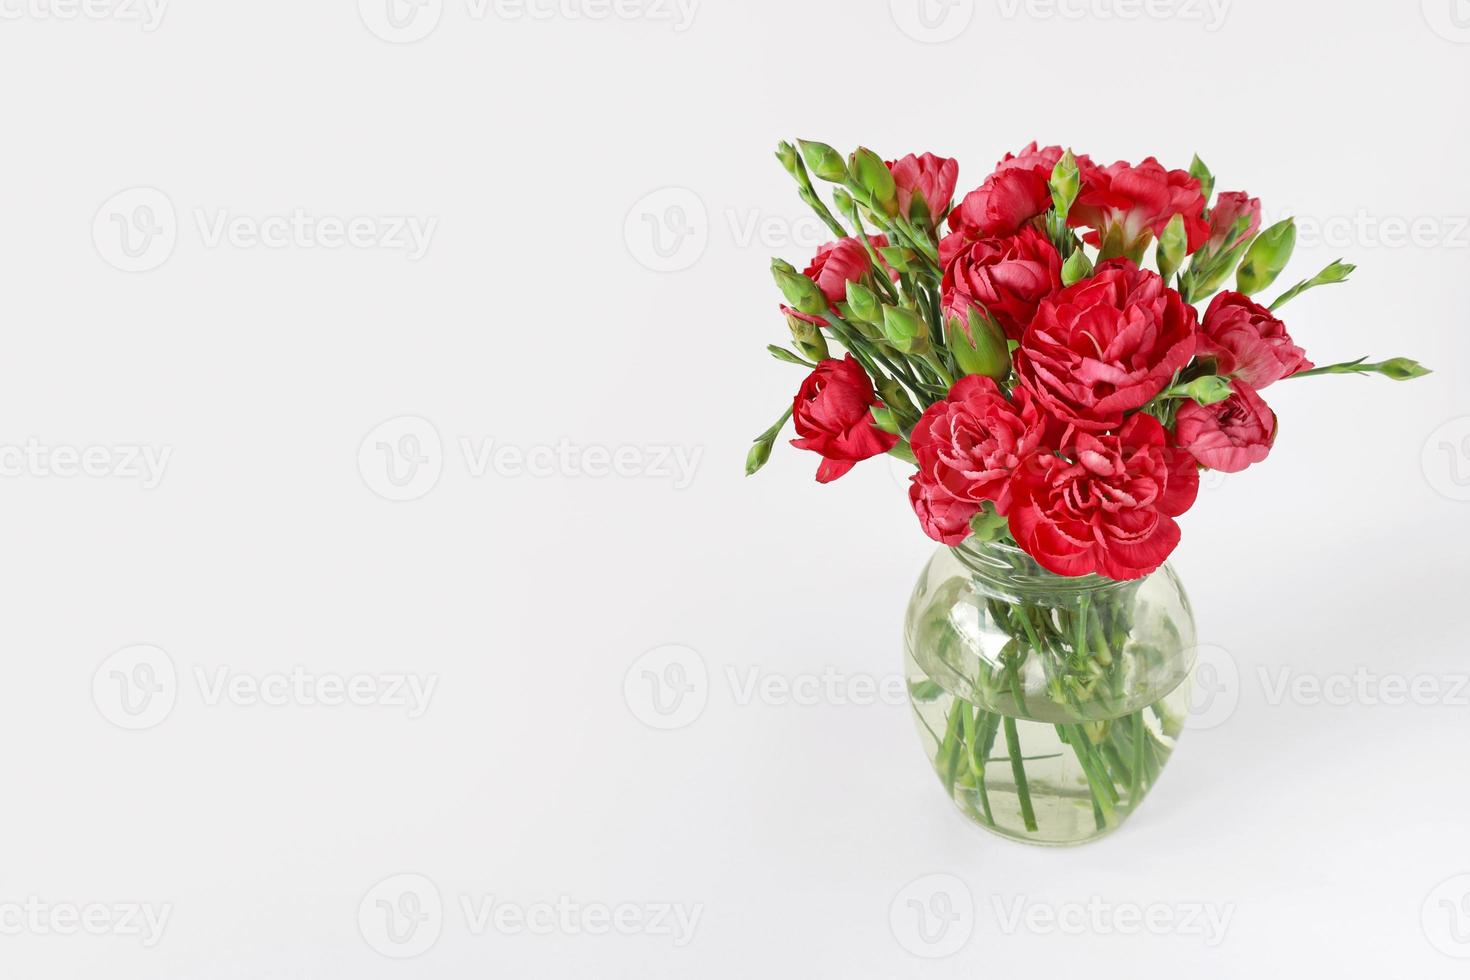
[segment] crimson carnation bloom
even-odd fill
[[[793,419],[799,438],[791,441],[792,446],[819,453],[824,459],[817,472],[817,482],[828,483],[844,475],[859,461],[888,452],[897,444],[898,435],[878,429],[871,416],[871,408],[881,406],[869,376],[849,353],[843,360],[823,359],[804,382],[794,400]]]
[[[1042,442],[1045,421],[1028,393],[1018,388],[1013,404],[991,378],[971,374],[954,383],[946,399],[929,406],[915,426],[910,441],[918,467],[915,480],[970,506],[971,517],[986,500],[994,502],[998,513],[1005,514],[1009,504],[1008,485],[1012,471]]]
[[[969,536],[971,520],[980,509],[980,505],[953,497],[941,487],[923,480],[918,473],[911,478],[909,493],[910,502],[925,534],[935,541],[951,546],[958,545]]]
[[[1136,413],[1115,436],[1079,433],[1063,455],[1044,452],[1032,455],[1011,480],[1010,530],[1020,546],[1048,571],[1067,576],[1098,574],[1117,580],[1139,579],[1157,569],[1179,543],[1180,529],[1174,519],[1189,509],[1196,497],[1200,479],[1192,456],[1168,445],[1166,430],[1154,417]]]
[[[912,203],[916,196],[921,198],[932,222],[939,219],[951,203],[957,183],[958,165],[956,160],[938,157],[930,152],[921,156],[909,155],[897,161],[891,161],[887,164],[894,178],[901,214],[910,216]]]
[[[1227,291],[1217,295],[1208,308],[1200,331],[1198,354],[1216,357],[1218,373],[1240,379],[1256,390],[1264,389],[1276,381],[1312,367],[1303,350],[1295,345],[1282,322],[1267,309],[1240,293]]]
[[[845,302],[848,282],[861,282],[873,267],[868,251],[859,239],[850,237],[822,245],[803,273],[815,282],[834,309],[836,303]],[[783,304],[782,309],[786,314],[819,326],[825,326],[827,322],[819,316],[803,313]],[[885,235],[869,235],[869,242],[876,248],[886,247],[889,243]]]
[[[1059,145],[1039,149],[1034,141],[1017,155],[1008,154],[979,188],[969,193],[951,213],[949,223],[951,230],[972,239],[1002,237],[1014,234],[1030,220],[1043,213],[1052,205],[1048,180],[1064,152]],[[1089,170],[1092,162],[1083,156],[1077,158],[1080,169]]]
[[[1019,340],[1035,313],[1039,302],[1061,287],[1061,257],[1047,237],[1030,226],[1009,238],[991,238],[970,242],[958,234],[947,235],[940,243],[939,252],[944,272],[942,283],[943,305],[949,314],[966,320],[970,304],[978,305],[991,314],[1011,340]]]
[[[1226,473],[1235,473],[1265,459],[1274,443],[1277,427],[1276,416],[1250,385],[1237,379],[1232,385],[1233,391],[1231,398],[1213,405],[1205,406],[1192,401],[1186,402],[1177,412],[1176,441],[1203,466]]]
[[[1197,313],[1154,272],[1143,270],[1124,258],[1100,264],[1094,275],[1043,300],[1013,357],[1020,382],[1033,392],[1047,412],[1080,428],[1097,431],[1118,427],[1125,413],[1143,406],[1168,385],[1176,373],[1187,365],[1196,348]]]
[[[1182,170],[1168,170],[1150,156],[1137,166],[1120,161],[1108,167],[1090,168],[1083,174],[1080,193],[1068,216],[1069,225],[1092,229],[1083,238],[1090,244],[1102,248],[1107,256],[1122,254],[1137,257],[1146,245],[1150,235],[1159,236],[1175,214],[1183,215],[1187,239],[1187,252],[1195,252],[1210,238],[1212,226],[1203,218],[1206,202],[1199,180]]]
[[[1210,236],[1204,247],[1203,252],[1213,255],[1229,250],[1259,231],[1262,218],[1262,209],[1259,199],[1249,197],[1245,192],[1222,192],[1217,196],[1215,205],[1209,212]],[[1243,217],[1246,223],[1241,231],[1236,232],[1235,228]]]

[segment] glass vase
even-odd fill
[[[968,819],[1001,836],[1030,843],[1056,845],[1084,843],[1113,831],[1134,812],[1157,781],[1185,724],[1195,643],[1194,619],[1180,581],[1167,564],[1141,580],[1121,582],[1095,576],[1065,578],[1046,571],[1014,544],[977,542],[973,537],[958,547],[941,547],[921,576],[906,614],[905,633],[907,686],[921,741],[945,791]]]

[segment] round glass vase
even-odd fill
[[[1195,643],[1194,618],[1180,581],[1167,564],[1143,579],[1121,582],[1096,576],[1064,577],[1048,572],[1013,544],[984,543],[972,538],[956,547],[941,547],[921,575],[905,617],[906,683],[922,744],[947,794],[969,819],[1002,837],[1051,846],[1095,840],[1119,827],[1154,786],[1182,730],[1188,710]]]

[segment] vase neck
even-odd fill
[[[1110,579],[1099,575],[1065,576],[1048,571],[1015,544],[992,541],[981,541],[972,536],[952,549],[954,555],[992,594],[1011,599],[1042,601],[1110,592],[1136,584]]]

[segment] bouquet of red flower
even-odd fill
[[[1284,379],[1332,373],[1378,374],[1401,381],[1428,373],[1408,358],[1313,366],[1277,313],[1310,288],[1346,281],[1354,266],[1337,261],[1264,304],[1254,299],[1273,285],[1291,257],[1297,232],[1290,218],[1261,230],[1261,202],[1239,191],[1212,195],[1214,178],[1197,157],[1188,170],[1170,170],[1154,159],[1104,166],[1056,146],[1010,154],[955,206],[958,163],[927,153],[890,162],[863,148],[845,158],[826,144],[804,141],[776,152],[806,202],[836,236],[802,270],[772,262],[793,344],[768,348],[776,358],[811,369],[784,416],[754,442],[746,472],[761,469],[788,419],[795,421],[794,446],[819,454],[818,481],[833,482],[865,459],[889,453],[916,464],[908,496],[926,534],[954,550],[965,571],[936,557],[910,609],[910,688],[941,776],[962,807],[987,827],[1030,840],[1039,833],[1028,762],[1065,743],[1071,769],[1043,776],[1063,799],[1073,781],[1086,786],[1084,810],[1104,832],[1148,790],[1178,731],[1177,688],[1188,673],[1194,626],[1177,581],[1154,576],[1181,539],[1177,520],[1196,500],[1201,468],[1234,473],[1267,458],[1278,424],[1261,392]],[[984,766],[1000,736],[1010,760],[1010,822],[995,813]],[[1023,749],[1015,719],[1039,719],[1047,741]],[[1047,840],[1082,840],[1082,830],[1063,820]],[[831,206],[819,196],[813,178],[834,185]]]
[[[776,358],[812,368],[785,418],[757,439],[746,466],[752,474],[764,464],[786,418],[795,419],[795,446],[821,455],[817,480],[832,482],[862,460],[888,452],[916,462],[909,498],[927,535],[953,546],[971,535],[1008,535],[1042,566],[1056,574],[1136,579],[1158,568],[1180,540],[1176,519],[1194,503],[1200,467],[1234,473],[1266,458],[1276,436],[1276,419],[1260,392],[1281,379],[1328,373],[1378,373],[1401,381],[1426,372],[1406,358],[1314,368],[1276,312],[1308,288],[1345,281],[1355,267],[1338,261],[1264,305],[1252,299],[1275,282],[1293,252],[1296,231],[1290,218],[1261,231],[1261,202],[1241,192],[1222,192],[1211,205],[1212,177],[1197,157],[1189,171],[1167,169],[1154,159],[1099,167],[1087,157],[1033,144],[1003,159],[979,187],[952,206],[959,165],[928,153],[887,163],[865,148],[845,159],[827,145],[806,141],[777,150],[805,200],[837,236],[800,273],[782,260],[772,263],[795,348],[770,347]],[[835,214],[818,196],[811,177],[834,183]],[[834,343],[847,349],[841,360],[829,356]],[[1143,265],[1151,244],[1156,271]],[[1219,292],[1233,273],[1236,289]]]

